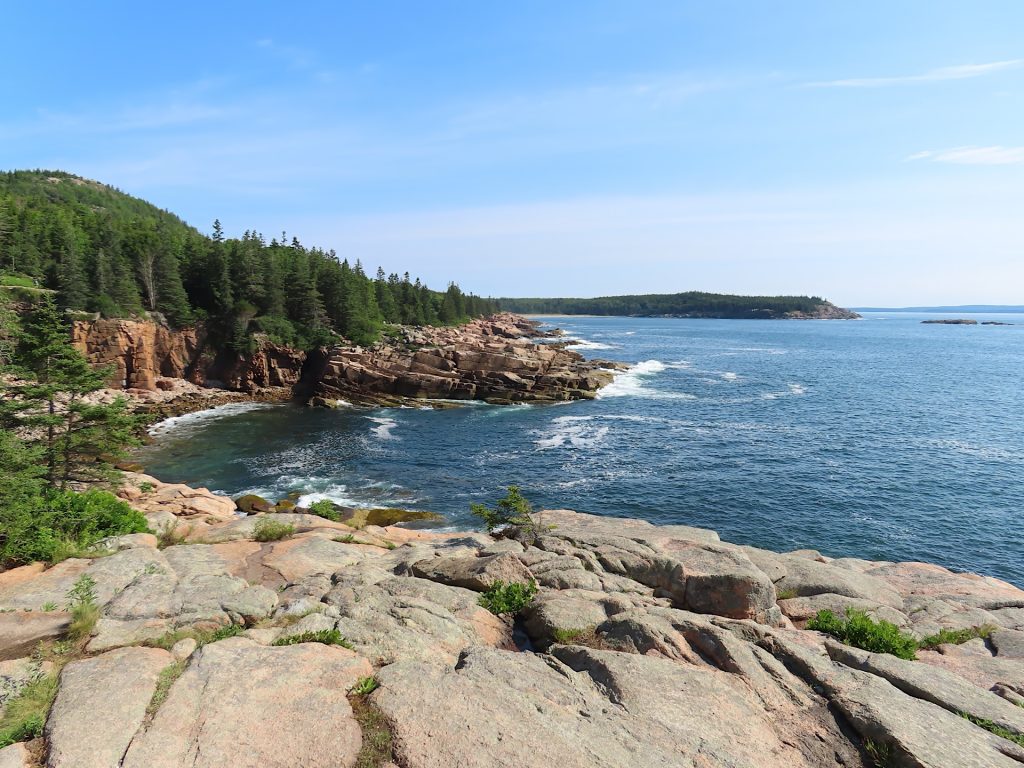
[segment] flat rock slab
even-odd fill
[[[30,768],[33,764],[33,760],[30,752],[23,743],[14,743],[0,750],[0,768]]]
[[[361,746],[361,733],[345,694],[359,679],[373,673],[368,661],[341,647],[312,643],[281,647],[264,647],[244,638],[231,638],[206,645],[194,655],[147,729],[135,738],[124,757],[123,768],[352,768]]]
[[[161,671],[173,662],[173,656],[164,650],[151,648],[125,648],[68,664],[61,673],[59,689],[44,732],[49,746],[47,768],[109,768],[117,766],[142,723]]]
[[[869,672],[887,681],[908,695],[933,703],[955,714],[965,713],[979,719],[991,721],[997,725],[1016,734],[1024,734],[1024,708],[1018,707],[997,695],[974,686],[958,675],[914,661],[904,660],[888,654],[876,654],[840,644],[830,640],[825,643],[830,657],[852,668]]]
[[[733,768],[793,768],[836,764],[806,760],[799,750],[780,741],[767,715],[752,703],[748,689],[725,674],[708,672],[660,659],[591,649],[556,647],[553,657],[477,648],[467,650],[456,669],[409,662],[384,667],[377,676],[382,686],[372,697],[394,728],[397,761],[408,768],[490,768],[496,766],[522,768],[638,768],[729,766]]]
[[[0,661],[20,658],[30,655],[40,641],[56,639],[66,632],[71,622],[70,613],[54,611],[44,612],[13,611],[0,614]]]

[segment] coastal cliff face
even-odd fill
[[[254,393],[267,389],[284,388],[290,391],[299,383],[306,357],[304,352],[275,345],[264,338],[258,339],[254,352],[242,354],[223,349],[218,352],[212,349],[204,326],[176,329],[151,321],[115,319],[101,319],[90,321],[75,321],[72,330],[73,343],[92,365],[113,367],[110,384],[114,388],[153,391],[174,389],[173,380],[180,379],[199,386],[221,388],[237,392]]]
[[[536,330],[534,324],[514,314],[501,314],[455,327],[401,327],[397,334],[369,348],[335,348],[329,352],[312,388],[317,404],[329,405],[332,400],[381,404],[398,404],[407,399],[485,400],[492,403],[549,402],[590,398],[603,386],[611,382],[616,363],[589,360],[559,344],[538,344],[535,339],[551,337]]]
[[[395,405],[418,399],[486,400],[493,403],[550,402],[593,397],[598,389],[611,381],[614,369],[622,364],[590,361],[557,343],[539,345],[536,341],[549,335],[537,331],[533,323],[508,313],[454,327],[395,327],[390,335],[371,347],[342,346],[310,353],[283,347],[258,337],[255,351],[244,354],[212,349],[203,327],[174,330],[154,322],[116,319],[75,322],[72,341],[95,366],[112,366],[111,387],[146,392],[186,392],[194,400],[196,390],[180,388],[177,379],[199,386],[263,396],[298,397],[326,407],[340,400],[354,404]]]
[[[357,529],[300,511],[242,516],[224,496],[129,474],[120,494],[170,537],[135,534],[106,541],[109,557],[69,559],[47,570],[37,564],[0,573],[0,657],[8,680],[2,694],[23,689],[40,671],[32,649],[64,636],[69,614],[40,607],[65,605],[67,592],[85,575],[93,579],[100,618],[79,655],[64,667],[42,738],[0,750],[0,765],[66,767],[366,766],[571,768],[661,766],[760,768],[846,768],[884,765],[938,768],[1019,768],[1024,756],[1024,591],[1000,581],[923,564],[832,559],[808,550],[781,554],[723,542],[714,531],[557,510],[539,513],[540,535],[533,539],[367,526]],[[913,660],[861,650],[806,629],[807,618],[825,607],[840,613],[851,606],[919,638],[945,630],[951,635]],[[481,593],[497,582],[536,582],[539,592],[517,619],[492,614],[480,604]],[[268,543],[256,530],[270,521],[293,526],[293,533]],[[340,633],[345,646],[311,641]]]

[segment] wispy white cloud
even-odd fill
[[[935,162],[968,165],[1011,165],[1024,164],[1024,147],[1005,147],[997,145],[991,146],[964,146],[941,150],[928,150],[915,153],[905,159],[911,161],[925,160]]]
[[[1024,63],[1024,59],[1009,60],[977,64],[958,65],[936,68],[922,73],[911,75],[841,79],[826,81],[820,81],[805,83],[805,87],[831,87],[864,88],[893,86],[977,78],[1003,71],[1020,68]]]

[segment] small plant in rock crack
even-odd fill
[[[517,614],[532,601],[538,590],[536,582],[524,583],[515,582],[507,583],[497,580],[477,599],[480,605],[496,615]]]
[[[884,620],[874,621],[863,611],[847,607],[845,619],[838,617],[830,610],[819,611],[807,625],[807,629],[819,631],[828,634],[846,644],[875,653],[887,653],[908,660],[916,659],[917,642],[915,638],[902,632],[892,623]]]
[[[253,532],[253,537],[256,542],[267,542],[276,541],[291,537],[295,532],[295,526],[287,523],[283,523],[265,518],[261,518],[256,522]]]
[[[76,581],[67,594],[68,601],[67,608],[72,614],[72,622],[67,635],[73,640],[79,640],[90,636],[99,618],[99,607],[96,603],[96,582],[89,574],[83,574]]]
[[[356,684],[351,688],[351,693],[358,696],[367,696],[379,687],[379,683],[373,675],[360,678]]]

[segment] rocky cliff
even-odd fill
[[[524,319],[507,313],[457,327],[393,327],[388,335],[371,347],[343,346],[307,353],[273,344],[265,338],[257,337],[254,352],[243,354],[213,347],[203,327],[175,330],[151,321],[108,319],[75,322],[73,332],[74,342],[92,364],[112,367],[111,387],[133,391],[144,403],[154,399],[150,393],[165,391],[169,395],[156,397],[161,403],[178,394],[192,402],[207,402],[209,395],[179,385],[182,380],[199,386],[259,396],[298,397],[329,406],[340,400],[360,404],[397,405],[412,399],[481,399],[496,403],[549,402],[590,397],[613,378],[611,369],[622,365],[589,360],[557,343],[536,344],[547,335]]]
[[[638,768],[807,768],[893,766],[924,768],[1019,768],[1024,758],[1024,592],[1004,582],[929,565],[829,558],[808,550],[781,554],[722,542],[713,531],[562,511],[544,511],[536,540],[496,539],[477,533],[440,533],[368,526],[358,530],[302,512],[236,517],[229,499],[132,475],[121,493],[165,535],[138,534],[107,541],[108,557],[67,560],[47,570],[38,564],[0,573],[0,702],[64,664],[42,738],[0,750],[0,765],[21,768],[42,763],[51,768],[194,768],[397,765],[406,768]],[[861,650],[805,628],[814,611],[856,608],[920,638],[946,629],[945,639],[912,660]],[[100,620],[80,643],[53,644],[67,633],[66,594],[85,575],[94,581]],[[498,581],[536,583],[540,591],[515,622],[483,608],[480,594]],[[271,542],[257,531],[268,519],[293,526],[292,534]]]
[[[537,331],[535,324],[517,315],[501,314],[455,327],[402,327],[383,341],[367,349],[338,347],[330,351],[316,377],[312,390],[318,404],[329,404],[333,399],[363,403],[396,404],[405,400],[430,398],[461,400],[477,399],[499,404],[522,402],[549,402],[590,398],[614,377],[612,370],[622,364],[590,360],[558,343],[538,344],[537,340],[551,335]]]

